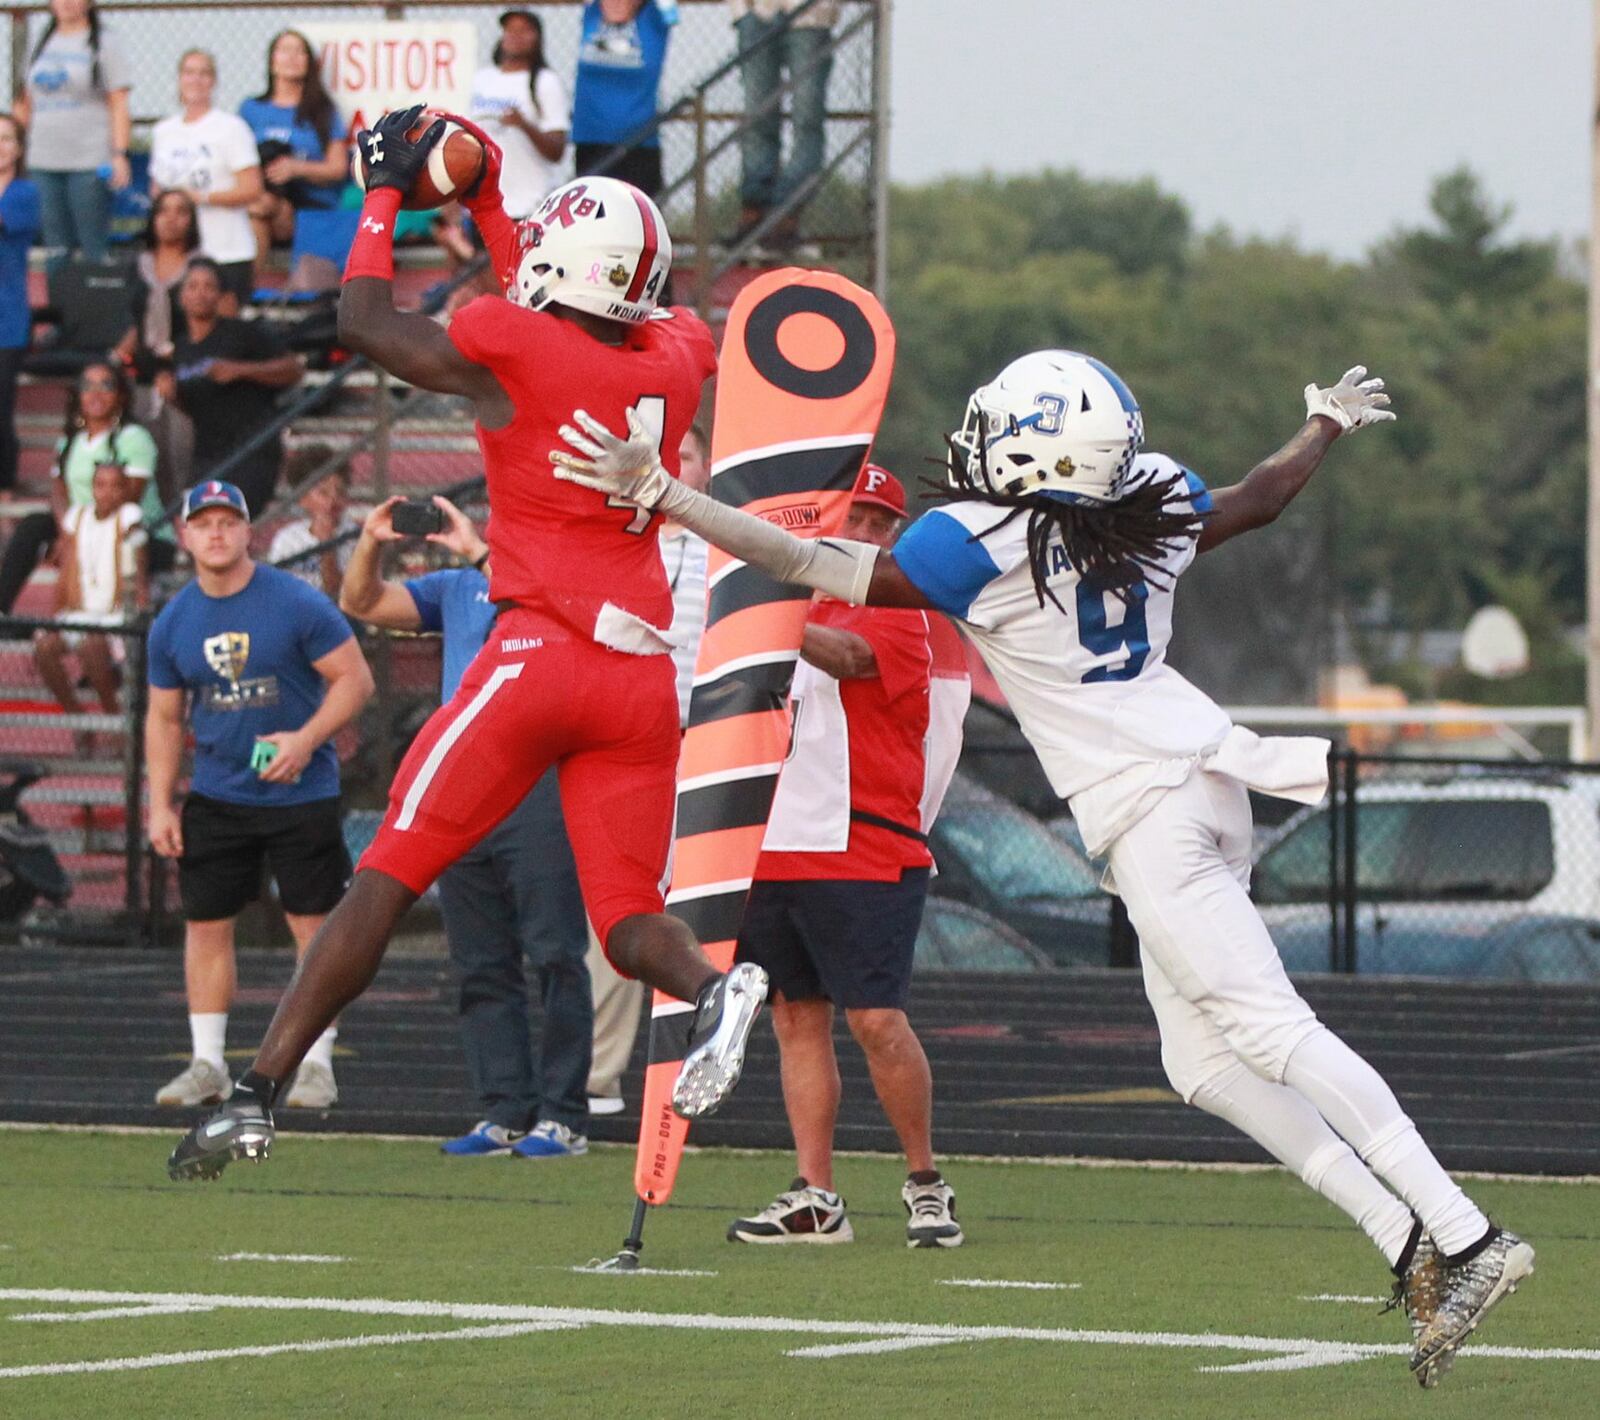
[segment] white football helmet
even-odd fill
[[[962,428],[952,440],[965,459],[967,476],[980,487],[1010,496],[1037,493],[1073,502],[1104,503],[1117,500],[1143,442],[1143,416],[1127,384],[1103,362],[1074,351],[1048,350],[1020,357],[970,396]]]
[[[599,176],[578,178],[554,189],[531,217],[518,225],[518,255],[508,298],[535,311],[553,302],[631,324],[649,319],[671,266],[672,246],[662,215],[653,201],[639,189],[619,179]]]

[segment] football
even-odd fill
[[[426,166],[400,205],[406,210],[431,210],[445,205],[476,180],[482,171],[484,160],[483,147],[477,138],[462,128],[452,115],[430,107],[406,136],[415,140],[437,119],[444,118],[447,124],[444,136],[430,152]],[[352,149],[352,177],[365,191],[366,183],[365,160],[361,145],[358,141]]]

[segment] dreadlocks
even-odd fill
[[[1186,538],[1198,535],[1202,519],[1190,506],[1190,493],[1182,478],[1143,484],[1113,503],[1075,503],[1034,492],[1013,494],[995,491],[988,476],[986,449],[978,443],[979,470],[976,477],[968,467],[966,455],[951,436],[946,436],[948,481],[930,496],[949,500],[977,500],[1010,510],[990,527],[972,535],[972,540],[984,539],[1026,513],[1030,569],[1040,607],[1047,598],[1061,610],[1065,610],[1049,584],[1051,543],[1057,535],[1070,565],[1083,581],[1113,594],[1127,606],[1137,601],[1136,587],[1147,581],[1166,585],[1159,563]]]

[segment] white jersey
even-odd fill
[[[1187,537],[1160,562],[1162,584],[1139,584],[1132,605],[1082,580],[1069,563],[1057,534],[1051,541],[1048,585],[1060,603],[1038,600],[1028,556],[1026,510],[995,530],[1009,511],[981,501],[946,504],[921,516],[897,542],[892,556],[907,576],[938,609],[961,620],[997,680],[1057,794],[1066,799],[1137,766],[1195,757],[1216,749],[1232,727],[1226,713],[1167,663],[1176,580],[1195,558],[1196,539]],[[1200,479],[1163,454],[1138,457],[1126,486],[1177,480],[1197,514],[1210,508],[1210,496]]]

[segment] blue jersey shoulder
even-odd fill
[[[950,615],[965,619],[976,596],[1002,573],[980,536],[951,510],[936,509],[922,515],[903,534],[891,552],[897,565],[934,607]]]

